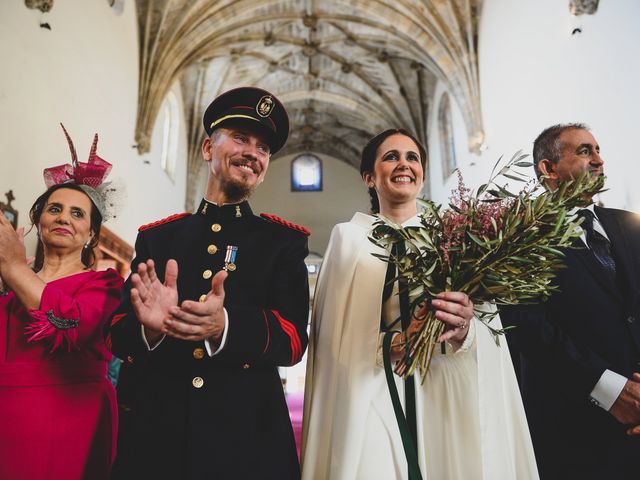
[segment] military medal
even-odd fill
[[[224,270],[229,271],[236,271],[236,266],[235,261],[237,253],[238,247],[236,246],[228,245],[225,258],[225,265]]]

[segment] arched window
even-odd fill
[[[452,174],[457,167],[453,134],[452,116],[449,96],[445,91],[440,100],[438,112],[438,123],[443,176],[445,180]]]
[[[177,157],[177,150],[179,134],[179,114],[177,98],[173,92],[169,92],[163,103],[161,109],[163,122],[162,139],[161,162],[162,168],[172,180],[174,180]]]
[[[314,155],[309,153],[305,153],[294,158],[291,163],[291,191],[322,191],[322,164],[321,159]]]

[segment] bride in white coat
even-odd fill
[[[384,330],[397,331],[392,341],[391,359],[402,359],[404,335],[416,328],[418,319],[404,318],[404,329],[393,321],[401,315],[397,285],[385,287],[387,265],[371,253],[385,253],[367,239],[377,216],[356,213],[350,222],[339,224],[333,230],[315,292],[308,360],[302,447],[302,478],[309,480],[383,480],[416,478],[408,474],[408,464],[382,366],[381,341]],[[400,377],[394,376],[409,423],[422,479],[439,480],[525,480],[538,478],[531,442],[505,339],[497,347],[490,333],[473,316],[473,304],[464,293],[447,291],[433,300],[437,318],[447,326],[440,340],[445,343],[445,353],[438,348],[424,383],[418,373],[412,386]],[[386,130],[369,141],[362,154],[361,173],[372,199],[372,211],[402,225],[418,224],[416,199],[422,190],[426,155],[424,147],[408,132],[401,130]]]

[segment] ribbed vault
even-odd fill
[[[427,123],[432,114],[434,89],[438,81],[444,82],[460,107],[469,133],[469,149],[476,152],[484,138],[480,110],[477,63],[477,26],[481,0],[397,0],[393,2],[374,0],[137,0],[140,38],[141,67],[136,138],[140,153],[148,152],[151,132],[163,99],[174,82],[179,79],[185,101],[189,147],[189,185],[193,185],[202,168],[199,149],[203,133],[199,120],[205,107],[221,91],[243,85],[255,85],[273,92],[284,102],[290,114],[292,130],[288,144],[279,155],[308,151],[326,154],[357,166],[359,153],[366,139],[384,128],[399,126],[414,132],[426,143]],[[188,191],[188,204],[196,192]]]

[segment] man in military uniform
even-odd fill
[[[130,279],[126,283],[122,302],[111,323],[110,338],[114,354],[124,360],[119,394],[122,405],[120,442],[114,473],[116,478],[229,479],[296,479],[300,474],[293,433],[277,367],[296,364],[307,347],[308,283],[304,260],[307,254],[307,230],[270,215],[255,216],[246,199],[264,178],[271,156],[285,144],[290,126],[285,109],[275,96],[256,88],[240,88],[226,92],[214,100],[206,110],[203,121],[207,136],[201,150],[209,169],[207,192],[196,213],[176,215],[140,228]]]

